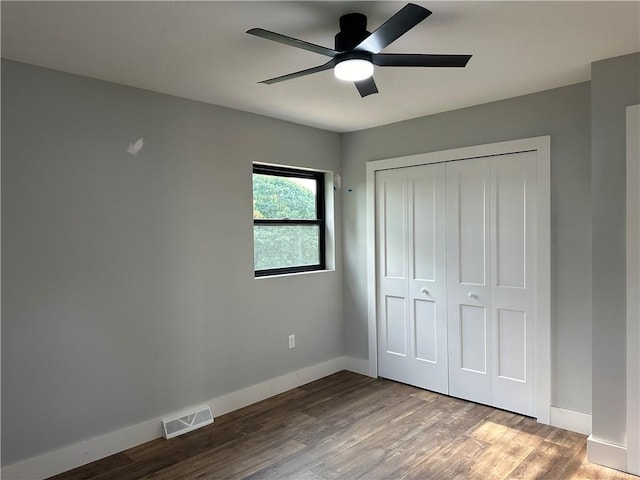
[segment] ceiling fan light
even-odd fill
[[[368,78],[373,75],[374,68],[372,63],[367,60],[361,59],[349,59],[338,63],[334,68],[334,74],[337,79],[348,81],[360,81]]]

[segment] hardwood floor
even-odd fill
[[[171,440],[159,439],[54,477],[55,480],[139,480],[287,479],[308,480],[333,479],[482,479],[567,479],[638,480],[638,477],[586,463],[586,436],[537,423],[533,419],[385,380],[378,380],[344,371],[218,418],[212,425]]]

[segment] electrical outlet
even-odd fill
[[[293,349],[295,346],[295,335],[289,335],[288,339],[289,349]]]

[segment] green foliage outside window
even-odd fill
[[[292,178],[269,175],[253,174],[253,205],[254,219],[316,219],[316,195],[311,189],[297,183]]]

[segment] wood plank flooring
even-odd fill
[[[540,424],[529,418],[385,380],[379,380],[343,371],[226,415],[216,418],[214,424],[171,440],[159,439],[54,477],[55,480],[140,480],[289,479],[294,480],[355,479],[487,480],[512,479],[639,480],[633,476],[586,462],[586,436]]]

